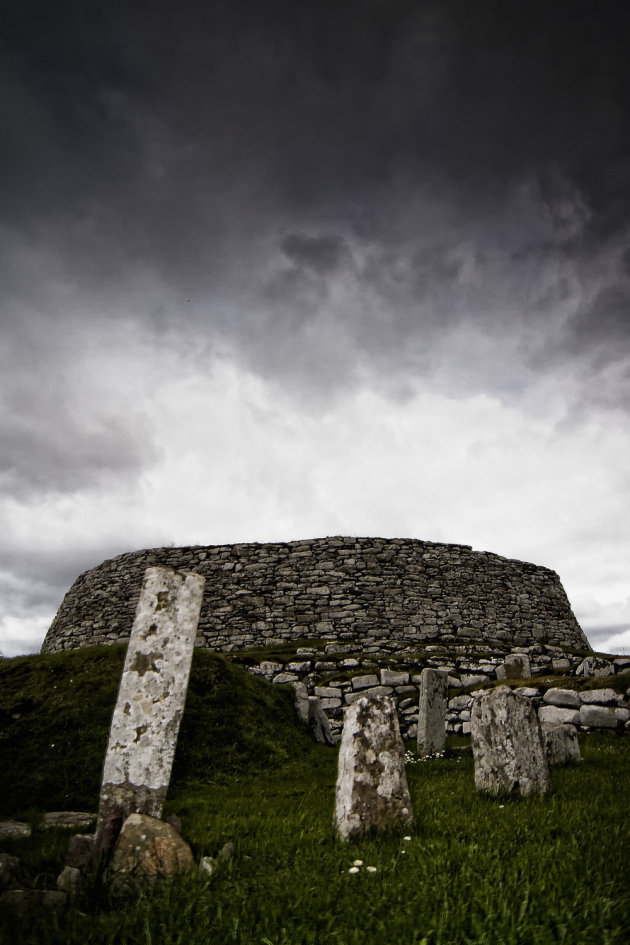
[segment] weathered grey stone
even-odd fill
[[[29,824],[23,822],[9,821],[0,822],[0,840],[8,838],[14,838],[27,837],[31,835],[31,828]]]
[[[314,694],[321,698],[339,698],[339,692],[336,688],[329,686],[315,686],[314,689]]]
[[[308,702],[309,698],[308,687],[304,682],[294,683],[296,709],[299,717],[304,722],[308,723],[309,713],[309,706]]]
[[[405,773],[404,748],[399,728],[394,700],[387,696],[363,696],[346,710],[339,756],[334,824],[342,839],[354,839],[371,830],[382,831],[392,826],[410,824],[413,818],[411,802]]]
[[[294,674],[284,672],[277,675],[273,678],[273,684],[286,684],[295,683],[299,681],[299,677]]]
[[[614,709],[602,706],[592,705],[582,705],[579,714],[579,718],[580,724],[587,727],[606,728],[617,728],[618,720]]]
[[[460,676],[460,682],[462,687],[477,685],[487,682],[487,678],[485,675],[475,674],[464,674]]]
[[[630,719],[630,710],[624,707],[615,707],[613,710],[616,718],[624,723]]]
[[[81,880],[81,870],[76,867],[66,865],[58,877],[56,883],[58,889],[69,894],[71,894],[75,892]]]
[[[471,736],[475,773],[475,783],[477,790],[495,795],[505,793],[517,792],[525,796],[532,794],[545,794],[550,788],[549,772],[539,723],[531,701],[512,692],[508,687],[500,686],[484,694],[474,701],[471,719]]]
[[[134,813],[125,820],[115,847],[110,866],[114,873],[148,877],[166,877],[190,871],[194,865],[194,859],[190,847],[171,825],[150,816]]]
[[[95,822],[97,817],[96,813],[82,812],[49,812],[44,814],[42,820],[42,829],[65,828],[71,828],[73,829],[91,827]]]
[[[552,660],[552,666],[553,672],[558,674],[562,674],[570,672],[571,664],[569,660],[565,658],[556,658]]]
[[[576,669],[576,675],[593,676],[599,677],[600,676],[614,675],[615,670],[612,662],[607,659],[595,656],[588,656],[580,663]]]
[[[559,764],[576,763],[581,761],[581,753],[576,728],[572,725],[549,723],[541,723],[541,728],[548,764]]]
[[[531,666],[529,658],[525,653],[513,653],[506,656],[504,662],[496,668],[496,673],[497,679],[515,680],[522,679],[527,679],[531,677]]]
[[[535,698],[539,696],[539,692],[536,688],[532,687],[518,687],[513,690],[517,693],[524,696],[530,698]]]
[[[160,817],[169,782],[178,733],[185,700],[204,583],[201,575],[178,573],[169,569],[154,567],[146,570],[121,680],[117,703],[113,715],[104,767],[97,829],[98,833],[109,814],[116,813],[125,817],[134,811]]]
[[[445,745],[447,696],[447,675],[442,672],[429,668],[422,670],[420,685],[417,737],[417,746],[418,754],[422,757],[444,752]]]
[[[568,708],[579,709],[582,703],[579,694],[572,690],[556,688],[551,688],[545,692],[543,699],[544,703],[551,705]]]
[[[393,693],[393,689],[389,687],[376,686],[367,690],[352,692],[346,692],[344,697],[346,704],[349,705],[357,701],[365,695],[369,696],[390,695]]]
[[[580,710],[551,705],[540,706],[538,713],[538,718],[541,723],[554,724],[567,724],[576,725],[580,724]]]
[[[352,687],[354,691],[375,687],[379,685],[379,680],[377,676],[372,674],[367,675],[355,676],[352,680]]]
[[[586,704],[605,705],[618,705],[618,694],[612,689],[598,689],[579,693],[579,697],[582,703]]]
[[[409,681],[409,673],[405,671],[396,671],[388,669],[382,669],[380,672],[380,681],[381,685],[395,687],[408,685]]]

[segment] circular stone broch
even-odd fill
[[[354,643],[358,649],[376,651],[383,641],[405,647],[436,639],[446,643],[472,641],[527,646],[541,643],[585,649],[590,646],[574,615],[558,575],[551,569],[474,550],[470,546],[403,539],[331,537],[283,543],[259,543],[150,549],[121,554],[80,575],[68,591],[42,645],[42,653],[125,640],[129,637],[145,568],[157,565],[196,572],[206,579],[196,645],[220,651],[276,645],[280,642],[313,639]]]

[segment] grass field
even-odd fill
[[[582,739],[583,765],[553,770],[553,794],[546,799],[492,799],[476,795],[471,757],[411,763],[407,771],[417,821],[408,834],[394,833],[350,844],[339,842],[332,831],[336,750],[314,745],[295,719],[290,694],[250,676],[217,656],[197,651],[166,813],[177,812],[196,858],[215,855],[228,840],[235,844],[235,856],[210,877],[195,874],[149,888],[133,884],[113,888],[97,875],[72,905],[57,912],[0,915],[0,941],[10,943],[115,943],[139,945],[182,943],[269,945],[424,943],[431,945],[543,945],[566,942],[575,945],[626,945],[630,938],[630,829],[627,810],[630,784],[630,738],[591,735]],[[95,809],[103,752],[122,659],[119,648],[0,662],[0,814],[28,818],[36,825],[40,811],[55,809]],[[53,888],[67,848],[67,833],[35,829],[30,839],[3,842],[0,849],[21,856],[38,885]],[[363,861],[357,872],[349,872],[356,860]]]

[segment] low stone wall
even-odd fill
[[[531,678],[518,690],[535,700],[535,707],[551,709],[543,719],[569,722],[579,728],[606,727],[630,731],[630,713],[625,717],[622,711],[630,707],[630,676],[628,680],[628,692],[613,703],[594,703],[621,711],[599,714],[609,722],[594,725],[596,714],[580,710],[582,705],[588,705],[588,694],[549,688],[535,683],[535,676],[576,677],[591,678],[591,672],[615,675],[630,672],[630,658],[601,659],[543,644],[513,649],[501,643],[492,650],[478,644],[448,646],[434,644],[406,654],[392,648],[390,652],[361,656],[349,645],[329,644],[321,648],[301,647],[291,656],[258,660],[246,655],[232,657],[250,671],[276,684],[306,685],[309,694],[319,697],[333,733],[338,736],[342,730],[344,709],[364,693],[386,693],[396,700],[401,731],[404,738],[415,738],[418,716],[420,674],[425,667],[441,670],[448,675],[449,698],[446,729],[447,734],[469,734],[470,712],[473,700],[484,690],[480,688],[470,692],[458,692],[474,686],[480,686],[502,678],[506,660],[517,654],[526,657],[530,665]],[[570,692],[564,699],[572,699],[572,714],[563,718],[559,708],[565,704],[550,701],[556,692]],[[602,687],[606,687],[606,677],[602,676]]]
[[[414,647],[437,638],[449,644],[469,641],[526,646],[541,643],[588,649],[588,642],[575,618],[557,574],[546,568],[457,545],[412,540],[339,537],[282,543],[152,549],[120,555],[81,575],[68,591],[44,641],[42,653],[128,639],[145,568],[156,565],[198,572],[206,582],[196,644],[222,652],[308,638],[342,643],[349,641],[364,656],[394,648]]]

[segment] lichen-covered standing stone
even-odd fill
[[[160,818],[169,782],[180,722],[183,711],[205,579],[197,574],[177,572],[166,568],[153,567],[146,570],[126,657],[116,706],[113,715],[104,767],[97,828],[97,834],[107,819],[115,815],[124,819],[134,811]]]
[[[429,668],[422,669],[420,680],[419,713],[417,736],[417,746],[418,754],[422,757],[443,752],[445,747],[448,674]]]
[[[530,700],[513,692],[507,686],[500,686],[478,697],[474,702],[471,717],[471,735],[474,763],[476,790],[492,794],[520,793],[525,796],[533,794],[546,794],[550,787],[549,771],[539,721]]]
[[[360,696],[346,711],[339,755],[334,823],[339,835],[344,839],[355,839],[371,830],[381,831],[396,825],[409,825],[413,819],[412,807],[405,772],[404,748],[400,732],[395,703],[388,695]]]

